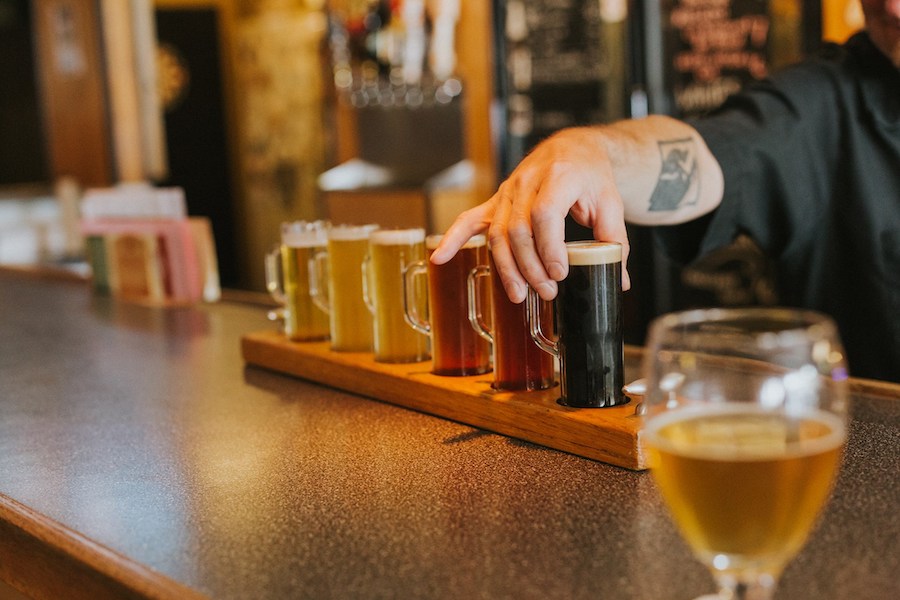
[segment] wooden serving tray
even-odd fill
[[[633,470],[647,469],[646,458],[639,445],[640,418],[634,415],[635,401],[613,408],[570,408],[558,404],[559,388],[532,392],[501,392],[491,389],[492,374],[466,377],[434,376],[429,370],[432,363],[390,364],[374,362],[371,353],[338,353],[330,350],[328,342],[297,343],[287,340],[282,333],[274,330],[247,334],[242,339],[242,356],[249,364],[314,381],[319,383],[570,453]],[[634,363],[639,350],[626,348],[626,378],[629,363]]]

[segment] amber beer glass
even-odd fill
[[[406,320],[404,309],[404,298],[403,273],[409,265],[424,259],[425,251],[424,241],[425,237],[424,229],[385,229],[372,232],[369,238],[369,253],[364,264],[363,280],[364,294],[367,304],[374,317],[374,359],[379,362],[396,363],[418,362],[429,359],[429,337],[409,326]],[[417,309],[422,314],[428,314],[424,291],[417,296],[422,299]]]
[[[808,311],[767,308],[698,310],[662,316],[650,325],[644,365],[647,393],[641,406],[644,420],[642,440],[648,450],[652,472],[676,522],[698,559],[710,569],[720,586],[718,597],[770,599],[781,571],[803,545],[829,495],[839,465],[846,436],[847,368],[835,325],[827,316]]]
[[[468,320],[467,278],[470,271],[487,260],[487,249],[485,237],[480,235],[469,240],[450,261],[441,265],[435,265],[426,260],[415,262],[407,268],[404,280],[405,292],[404,296],[407,321],[414,329],[431,336],[432,348],[433,373],[448,376],[462,376],[482,374],[490,371],[490,345],[471,326]],[[416,308],[422,303],[416,295],[423,290],[416,280],[426,274],[429,319],[425,319]],[[442,235],[431,235],[426,238],[426,249],[429,257],[441,240]]]
[[[306,341],[323,340],[329,337],[328,315],[314,304],[310,291],[310,265],[316,253],[325,249],[328,224],[322,221],[296,221],[289,223],[283,223],[281,227],[281,245],[266,255],[265,266],[267,289],[276,301],[283,305],[284,329],[288,338],[295,341]]]
[[[623,404],[629,400],[622,393],[624,370],[624,355],[622,301],[622,246],[616,242],[576,241],[566,243],[569,266],[568,276],[558,284],[558,294],[554,302],[558,339],[552,340],[543,329],[540,314],[539,295],[529,288],[528,307],[530,332],[537,345],[560,360],[561,404],[574,407],[608,407]]]
[[[468,278],[469,318],[471,325],[480,335],[493,343],[493,388],[510,391],[547,389],[555,384],[554,358],[540,349],[534,342],[530,334],[525,302],[517,304],[509,301],[489,250],[489,265],[480,265],[471,271]],[[480,300],[482,296],[478,283],[481,278],[490,278],[490,325],[485,321],[486,312]],[[552,327],[551,316],[547,309],[543,325],[546,331]]]
[[[328,229],[327,252],[319,252],[316,256],[311,282],[313,298],[316,304],[329,315],[331,346],[332,350],[343,352],[371,352],[373,343],[373,316],[364,303],[361,274],[363,263],[367,254],[370,234],[379,227],[370,223],[369,225],[337,225]]]

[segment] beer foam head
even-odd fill
[[[351,241],[368,239],[373,231],[378,229],[378,224],[369,224],[365,225],[341,225],[333,226],[328,232],[328,238],[332,240],[345,241]]]
[[[281,224],[281,235],[282,243],[287,246],[304,248],[309,247],[324,246],[326,242],[329,225],[326,221],[302,221],[286,222]]]
[[[621,244],[613,242],[581,241],[571,242],[566,243],[569,265],[576,266],[607,264],[618,263],[622,261],[622,248]]]
[[[371,244],[382,245],[410,245],[424,242],[425,236],[425,230],[420,228],[412,229],[380,229],[372,232],[369,239]]]
[[[472,237],[461,247],[466,248],[478,247],[486,245],[486,236],[478,234]],[[438,246],[443,237],[443,234],[436,234],[430,235],[426,238],[426,249],[433,250]]]

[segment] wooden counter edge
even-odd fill
[[[856,378],[850,377],[849,384],[851,394],[874,396],[881,398],[896,400],[900,400],[900,384],[879,380]]]
[[[28,265],[0,264],[0,275],[9,275],[21,277],[54,281],[76,283],[89,283],[90,277],[75,270],[69,269],[63,266],[46,264],[36,265]]]
[[[36,600],[65,598],[69,600],[135,599],[172,600],[206,600],[207,597],[106,547],[0,493],[0,578],[14,588]]]

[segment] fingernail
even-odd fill
[[[566,277],[566,270],[561,263],[557,262],[553,262],[547,265],[547,270],[548,274],[552,279],[556,281],[560,281]]]
[[[555,297],[557,292],[557,286],[555,282],[551,281],[552,282],[545,282],[538,284],[535,288],[535,290],[541,298],[547,300],[551,299]]]
[[[524,301],[526,295],[525,290],[523,286],[517,282],[512,282],[510,285],[509,296],[511,301],[517,304]]]

